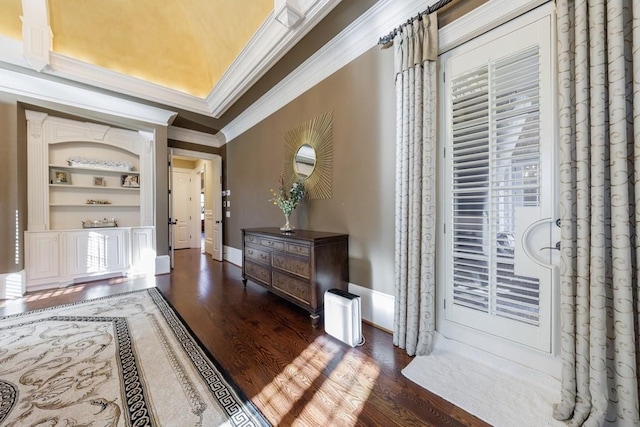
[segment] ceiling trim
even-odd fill
[[[77,60],[51,51],[51,34],[46,13],[46,0],[24,0],[30,5],[24,16],[31,17],[23,25],[23,31],[33,32],[31,27],[39,30],[39,38],[29,43],[14,40],[9,46],[4,46],[4,40],[11,40],[0,35],[0,61],[36,69],[41,72],[59,76],[67,79],[197,113],[218,118],[323,18],[342,0],[300,0],[299,4],[303,17],[298,25],[289,29],[276,20],[276,16],[272,13],[248,43],[206,98],[201,98],[172,89]],[[22,47],[18,52],[16,42]],[[49,37],[48,46],[46,40],[45,35]],[[23,36],[25,41],[32,40]]]
[[[50,70],[46,70],[47,73],[75,81],[120,93],[135,96],[162,104],[206,115],[210,114],[209,108],[203,99],[150,82],[86,63],[61,54],[51,53],[51,61]]]
[[[376,46],[380,36],[394,29],[390,24],[404,22],[426,8],[424,0],[381,0],[287,76],[237,117],[221,129],[228,143],[301,95],[370,49]],[[467,40],[481,32],[496,26],[508,19],[528,11],[550,0],[494,0],[481,5],[471,13],[438,31],[439,49],[448,49]],[[429,0],[429,5],[436,3],[436,0]]]
[[[168,127],[168,139],[212,147],[219,148],[226,143],[225,142],[224,135],[219,132],[216,134],[205,133],[189,129],[172,126]]]
[[[300,11],[304,18],[296,27],[288,28],[277,20],[276,16],[272,13],[223,75],[218,83],[206,98],[211,114],[218,119],[234,103],[261,77],[338,4],[342,0],[308,0],[300,3]]]
[[[222,129],[228,143],[232,140],[293,100],[370,49],[376,46],[380,35],[394,29],[389,23],[400,23],[415,15],[417,11],[425,9],[424,0],[381,0],[373,6],[361,16],[271,89],[257,101]]]
[[[177,114],[176,112],[158,108],[130,101],[117,97],[105,94],[97,93],[93,91],[9,70],[0,68],[0,92],[5,92],[40,100],[52,102],[88,111],[103,113],[118,117],[159,125],[167,126],[173,121]]]

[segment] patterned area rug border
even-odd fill
[[[229,418],[230,425],[239,426],[267,426],[271,425],[253,403],[237,385],[229,374],[212,355],[176,310],[157,288],[153,287],[145,289],[125,292],[117,294],[20,313],[0,317],[0,321],[19,318],[75,306],[114,298],[143,293],[147,293],[162,315],[180,344],[180,347],[191,361],[208,388],[213,398],[217,400]],[[15,402],[9,402],[3,398],[11,395],[12,389],[4,387],[0,396],[0,412],[9,412]],[[2,402],[10,404],[2,406]],[[220,377],[224,381],[219,381]]]

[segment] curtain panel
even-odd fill
[[[638,230],[640,219],[640,0],[603,0],[579,1],[557,0],[560,141],[561,277],[561,323],[562,401],[556,408],[554,416],[572,426],[639,426],[639,335],[638,318],[640,310]]]
[[[405,26],[394,38],[394,53],[396,96],[396,146],[395,253],[395,291],[394,344],[406,350],[409,355],[421,355],[430,353],[435,329],[435,289],[436,155],[436,142],[437,82],[436,69],[437,49],[437,18],[435,12]]]

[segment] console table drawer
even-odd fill
[[[268,285],[271,284],[270,269],[266,267],[255,264],[251,262],[245,262],[245,270],[247,275],[252,277]]]
[[[308,257],[310,253],[310,246],[306,245],[295,244],[291,243],[287,243],[286,248],[286,252],[298,255],[306,256]]]
[[[250,243],[252,243],[258,245],[260,242],[258,237],[251,235],[246,235],[245,238],[245,242]]]
[[[303,277],[308,279],[310,276],[310,265],[308,260],[303,260],[295,259],[290,257],[274,254],[272,260],[272,266]]]
[[[245,256],[250,259],[264,264],[270,264],[270,253],[257,249],[250,247],[245,247]]]
[[[260,244],[265,247],[281,251],[284,251],[285,246],[283,241],[268,239],[260,239]]]
[[[273,271],[273,287],[278,289],[293,297],[302,301],[307,304],[310,303],[310,283],[290,277],[277,271]]]

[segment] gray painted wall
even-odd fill
[[[271,197],[269,189],[276,187],[281,173],[284,153],[284,137],[287,132],[305,122],[326,112],[333,111],[333,198],[326,200],[312,200],[297,209],[292,218],[293,224],[299,228],[346,233],[350,234],[350,282],[367,288],[393,295],[394,245],[395,140],[395,90],[393,72],[393,50],[374,48],[369,51],[248,131],[226,145],[227,188],[231,190],[231,217],[225,221],[226,245],[241,249],[241,228],[262,226],[280,226],[284,221],[282,212],[267,200]]]

